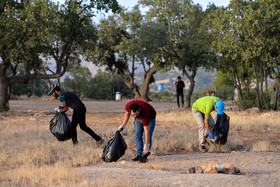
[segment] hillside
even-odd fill
[[[155,82],[150,85],[151,92],[152,91],[156,91],[158,90],[158,86],[159,84],[163,84],[164,86],[164,90],[171,91],[175,91],[174,84],[176,81],[178,76],[181,76],[182,80],[184,81],[186,86],[185,89],[188,89],[189,85],[189,81],[187,77],[182,75],[182,73],[177,70],[172,70],[167,72],[161,73],[163,72],[157,72],[154,77],[155,78]],[[206,72],[202,69],[199,69],[195,79],[196,83],[194,91],[201,91],[206,87],[211,87],[211,83],[216,79],[215,74],[211,72]],[[140,72],[136,74],[136,83],[141,86],[143,79],[143,74],[144,73]]]

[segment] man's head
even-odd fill
[[[60,87],[55,84],[53,85],[51,85],[50,90],[48,93],[48,95],[51,95],[57,98],[59,96],[58,92],[62,91],[61,90]]]
[[[223,114],[224,112],[223,113],[224,109],[224,102],[220,101],[217,101],[215,104],[216,107],[215,107],[217,111],[218,114]]]
[[[135,117],[135,118],[139,116],[140,112],[140,106],[138,104],[134,103],[133,103],[129,106],[129,110],[131,113],[131,115]]]
[[[176,78],[179,80],[181,80],[181,77],[179,76]]]

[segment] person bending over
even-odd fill
[[[71,130],[72,140],[74,145],[78,143],[77,136],[77,130],[76,130],[78,123],[80,126],[80,128],[91,136],[96,140],[98,146],[102,144],[105,141],[93,131],[86,125],[86,108],[85,106],[78,96],[73,93],[69,91],[61,91],[60,87],[56,85],[52,85],[48,94],[51,95],[56,98],[62,103],[63,109],[57,109],[57,112],[61,113],[62,112],[67,112],[69,107],[73,109],[72,121]]]
[[[148,161],[147,158],[150,154],[150,150],[152,145],[152,136],[155,128],[156,122],[156,112],[154,108],[148,103],[144,101],[138,100],[134,100],[129,102],[125,105],[125,109],[126,113],[125,112],[123,123],[119,126],[118,130],[121,130],[126,126],[131,115],[135,118],[134,120],[134,124],[135,140],[137,151],[137,156],[133,159],[131,160],[135,161],[138,161],[142,163],[146,163]],[[143,133],[144,135],[144,144],[143,141]]]
[[[223,114],[224,112],[224,102],[221,101],[220,98],[213,96],[206,96],[197,100],[192,106],[192,114],[195,119],[197,122],[199,129],[199,150],[206,153],[207,149],[205,147],[205,135],[209,134],[210,139],[214,141],[214,136],[212,131],[210,131],[214,128],[215,124],[215,123],[210,113],[215,110],[218,114]]]

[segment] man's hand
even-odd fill
[[[144,154],[147,154],[149,151],[149,144],[144,144],[144,149],[143,147]]]
[[[210,139],[214,139],[214,136],[212,132],[210,131],[208,134],[210,138]]]
[[[122,124],[118,127],[118,131],[122,131],[124,129],[124,125]]]
[[[56,112],[61,113],[62,109],[61,109],[58,107],[56,107],[55,110]]]

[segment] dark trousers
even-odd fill
[[[184,96],[183,92],[177,92],[177,103],[179,108],[180,106],[179,97],[181,96],[182,107],[183,105],[184,107]]]
[[[76,130],[78,123],[79,125],[81,130],[85,131],[86,132],[90,135],[97,141],[101,140],[101,137],[96,134],[87,126],[85,122],[86,120],[86,109],[85,107],[77,110],[74,110],[72,117],[72,141],[77,141],[77,128]]]

